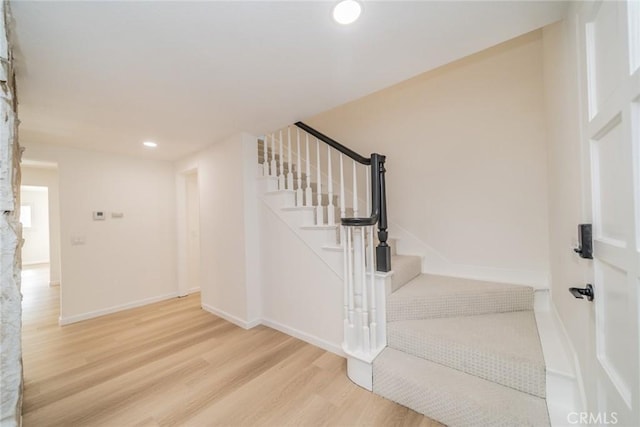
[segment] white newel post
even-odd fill
[[[355,327],[354,323],[355,317],[355,301],[353,269],[353,255],[352,246],[353,242],[352,235],[352,227],[346,227],[345,232],[347,237],[344,249],[345,268],[345,275],[344,282],[346,298],[346,304],[347,312],[345,318],[344,343],[345,351],[350,350],[355,350],[354,340],[355,342]]]
[[[377,306],[376,283],[374,255],[374,235],[375,231],[373,226],[367,227],[368,234],[367,269],[368,270],[367,279],[370,291],[370,322],[369,326],[370,330],[370,341],[371,349],[376,349],[378,341],[377,318]]]
[[[385,290],[392,275],[388,273],[379,273],[375,272],[374,255],[374,242],[375,226],[349,226],[344,229],[344,259],[346,264],[344,270],[344,334],[343,349],[347,355],[347,371],[349,378],[357,384],[369,390],[372,389],[373,374],[372,365],[374,359],[386,346],[386,328],[377,326],[386,324],[386,314],[384,309],[386,297]]]

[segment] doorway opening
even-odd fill
[[[60,256],[60,225],[58,191],[58,173],[57,164],[24,160],[21,167],[22,183],[20,190],[20,219],[22,224],[24,242],[21,250],[22,264],[22,278],[21,289],[23,296],[23,323],[27,325],[33,322],[41,321],[43,316],[50,316],[57,323],[60,310],[60,287],[62,280]]]
[[[197,169],[184,174],[185,205],[186,239],[185,245],[186,253],[186,272],[185,276],[186,282],[182,290],[181,295],[185,295],[193,293],[200,292],[200,207],[198,177]]]
[[[48,187],[41,186],[21,185],[20,206],[20,221],[23,227],[23,233],[24,243],[22,249],[22,263],[24,267],[47,265],[50,263],[49,232],[49,200]]]
[[[41,310],[39,303],[44,295],[49,298],[55,298],[56,291],[49,289],[50,260],[49,235],[49,199],[48,188],[43,186],[33,186],[23,185],[20,191],[20,219],[23,229],[22,264],[23,268],[21,289],[23,296],[23,310],[28,315],[33,315]]]

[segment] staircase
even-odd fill
[[[539,426],[550,425],[545,400],[545,366],[533,311],[533,289],[521,286],[492,283],[421,274],[393,293],[388,300],[387,311],[388,346],[373,362],[373,392],[413,409],[448,425],[522,426],[527,425]]]
[[[358,174],[355,160],[349,190],[345,190],[344,158],[313,137],[309,146],[309,134],[294,128],[293,139],[289,128],[259,142],[259,171],[263,202],[281,217],[310,248],[345,281],[345,300],[335,304],[344,304],[345,338],[343,348],[347,356],[349,377],[358,384],[382,396],[450,426],[550,426],[546,400],[546,369],[533,310],[534,292],[531,287],[422,274],[422,257],[397,253],[395,239],[389,238],[392,272],[375,272],[374,246],[377,242],[373,228],[340,226],[340,218],[358,217],[358,212],[369,212],[372,202],[368,196],[372,184],[367,180],[365,195],[357,182],[357,176],[367,177],[367,172]],[[334,182],[339,183],[340,190],[334,195]]]

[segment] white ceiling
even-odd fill
[[[291,122],[308,117],[560,19],[566,4],[557,1],[383,2],[365,1],[361,20],[345,28],[330,19],[333,2],[288,1],[175,2],[47,2],[13,1],[22,141],[45,142],[164,159],[176,159],[243,130],[258,135]],[[140,142],[151,139],[160,145],[155,151],[143,148]]]

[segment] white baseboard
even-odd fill
[[[25,262],[23,259],[22,264],[22,266],[26,266],[30,267],[40,265],[45,266],[43,265],[47,265],[51,262],[49,260],[45,260],[31,261]]]
[[[546,367],[546,399],[552,427],[566,425],[568,414],[574,412],[579,413],[584,410],[584,394],[582,380],[579,367],[572,347],[568,347],[570,343],[566,332],[553,306],[547,306],[546,309],[536,310],[535,315]]]
[[[573,342],[569,339],[569,335],[562,321],[555,305],[551,304],[550,309],[557,323],[559,330],[562,335],[562,342],[565,346],[565,350],[571,362],[577,383],[577,390],[576,403],[581,411],[585,411],[587,407],[587,402],[585,386],[581,367]]]
[[[171,293],[148,298],[116,306],[77,315],[59,318],[59,325],[62,326],[110,314],[121,311],[146,305],[165,300],[179,296],[177,292],[173,292]]]
[[[545,289],[535,289],[534,294],[534,311],[536,312],[549,311],[550,307],[550,294],[549,290]]]
[[[180,298],[185,297],[194,293],[197,293],[201,291],[200,287],[192,287],[194,288],[190,288],[184,292],[181,289],[178,293],[178,297]]]
[[[262,324],[276,330],[299,339],[342,357],[346,357],[346,356],[340,345],[325,340],[315,336],[269,319],[262,319]]]
[[[338,345],[288,326],[273,320],[267,319],[255,319],[250,321],[246,321],[225,311],[206,304],[202,303],[202,308],[206,311],[230,322],[244,329],[250,329],[261,324],[291,336],[338,355],[342,357],[347,357],[339,344]]]
[[[261,324],[260,319],[255,319],[250,321],[246,321],[223,310],[214,307],[204,303],[201,304],[202,308],[207,311],[232,323],[244,329],[250,329]]]

